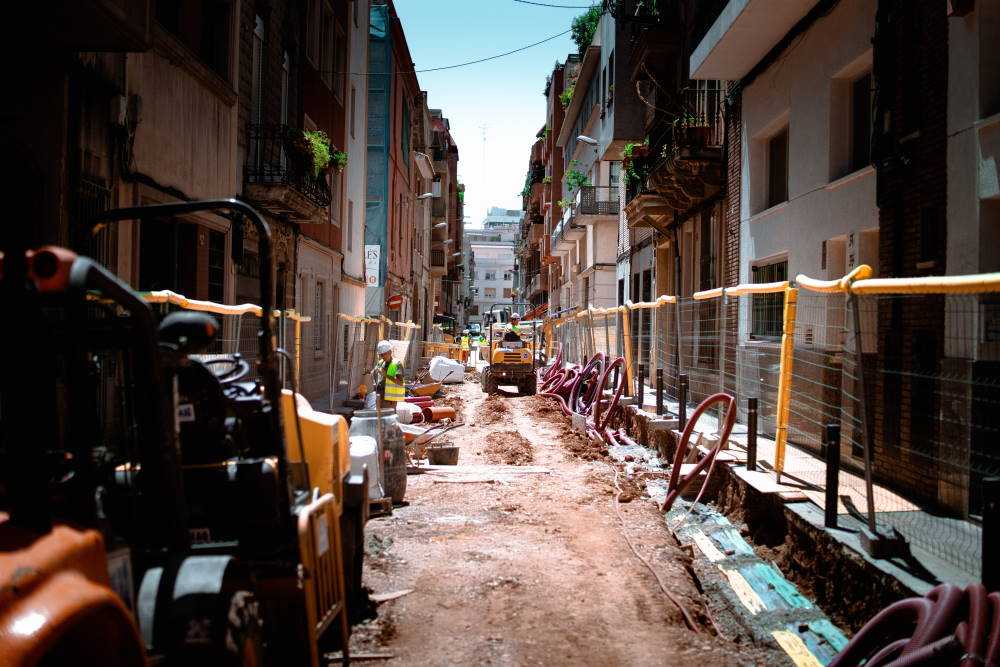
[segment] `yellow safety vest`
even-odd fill
[[[384,382],[384,400],[388,402],[400,402],[405,401],[405,387],[402,376],[402,365],[392,360],[388,365]],[[394,372],[393,377],[388,376],[390,372]]]
[[[470,338],[467,336],[463,336],[461,339],[461,349],[467,351],[470,349]]]

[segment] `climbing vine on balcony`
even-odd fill
[[[571,169],[566,172],[564,179],[570,191],[574,191],[582,187],[591,185],[589,178],[586,174],[576,169]]]
[[[343,171],[343,169],[348,165],[348,153],[341,151],[333,151],[331,158],[331,163],[333,167],[338,173]]]
[[[316,178],[329,167],[333,155],[331,145],[327,134],[322,131],[308,131],[303,131],[302,135],[312,154],[312,163],[314,175]]]
[[[571,102],[574,92],[575,88],[575,84],[571,84],[565,88],[559,96],[560,102],[563,108],[567,108]]]
[[[648,135],[643,143],[627,143],[624,148],[623,155],[624,155],[623,164],[625,170],[626,182],[631,185],[635,185],[643,182],[648,174],[648,165],[646,160],[649,150],[649,138]]]

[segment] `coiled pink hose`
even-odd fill
[[[873,617],[848,643],[838,656],[830,663],[830,667],[846,667],[864,663],[866,667],[930,665],[997,665],[1000,660],[1000,592],[987,593],[982,584],[974,584],[962,589],[950,584],[941,584],[922,597],[905,599],[888,606]]]

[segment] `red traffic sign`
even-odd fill
[[[401,295],[395,295],[388,298],[386,302],[387,307],[391,310],[397,310],[401,308],[403,303],[403,299]]]

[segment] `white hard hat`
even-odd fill
[[[386,340],[378,342],[376,349],[376,353],[380,355],[392,351],[392,346],[390,342]]]
[[[519,313],[513,312],[510,316],[511,319],[520,319],[521,317]]]

